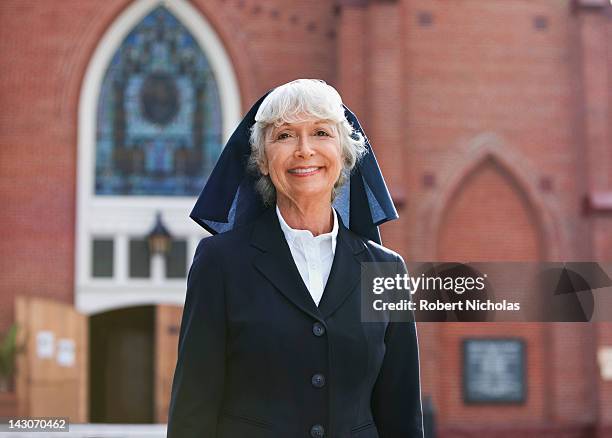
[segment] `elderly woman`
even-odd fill
[[[190,269],[169,413],[168,438],[283,438],[306,437],[415,438],[423,436],[419,377],[418,349],[415,323],[361,322],[360,269],[361,262],[392,262],[406,270],[400,256],[371,240],[378,234],[371,210],[389,205],[388,194],[366,138],[355,120],[350,124],[338,92],[323,81],[299,79],[275,88],[255,104],[229,141],[191,216],[216,235],[201,240]],[[382,181],[383,191],[367,186],[373,181]]]

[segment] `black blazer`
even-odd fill
[[[225,233],[202,239],[197,248],[187,281],[187,291],[179,338],[178,357],[172,388],[167,437],[172,438],[350,438],[423,438],[416,327],[414,323],[361,323],[360,262],[373,261],[396,262],[405,273],[405,265],[399,255],[348,230],[340,220],[335,253],[331,270],[320,304],[316,306],[297,269],[279,224],[275,209],[270,207],[256,222]]]

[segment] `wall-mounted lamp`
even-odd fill
[[[167,253],[170,249],[172,240],[172,236],[164,225],[161,217],[161,213],[157,211],[155,224],[152,230],[148,233],[147,240],[149,245],[149,249],[152,254],[159,254],[163,255]]]

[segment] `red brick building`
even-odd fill
[[[97,160],[105,131],[99,127],[105,117],[100,103],[114,56],[136,26],[156,8],[165,8],[198,43],[216,85],[217,134],[226,140],[244,111],[269,88],[299,77],[324,79],[339,90],[347,105],[358,115],[373,145],[401,217],[382,228],[384,244],[400,252],[406,260],[608,261],[612,250],[612,109],[612,7],[608,0],[303,0],[281,1],[229,0],[5,0],[0,5],[0,191],[3,207],[0,211],[0,330],[16,321],[15,296],[47,297],[73,307],[90,318],[90,354],[96,346],[97,318],[109,317],[99,335],[121,318],[117,310],[140,305],[156,322],[142,323],[153,332],[165,313],[153,310],[184,302],[184,277],[170,275],[172,263],[154,257],[150,266],[131,266],[158,211],[185,254],[178,259],[188,261],[202,232],[186,218],[195,198],[191,193],[139,195],[132,184],[128,192],[98,192]],[[612,346],[612,329],[607,324],[493,324],[423,323],[419,325],[423,394],[433,400],[439,437],[503,436],[612,437],[612,380],[605,378],[598,353]],[[465,403],[463,394],[462,341],[468,338],[516,338],[525,342],[525,396],[521,403]],[[96,389],[90,386],[91,419],[114,421],[109,411],[94,418]],[[164,401],[160,401],[152,418],[163,422]],[[176,314],[167,331],[176,336]],[[91,259],[110,255],[99,267]],[[158,385],[168,385],[168,362],[165,375]],[[153,85],[165,86],[167,79],[158,77]],[[169,342],[162,351],[173,351],[177,346]],[[130,117],[122,135],[130,136]],[[164,118],[163,111],[147,116]]]

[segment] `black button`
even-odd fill
[[[316,438],[322,438],[325,436],[325,432],[323,426],[319,424],[316,424],[311,427],[310,432],[311,437]]]
[[[324,386],[325,384],[325,378],[323,374],[317,373],[312,376],[311,381],[311,382],[314,387],[320,388]]]
[[[313,325],[312,330],[314,335],[319,337],[325,334],[325,327],[319,322],[315,322]]]

